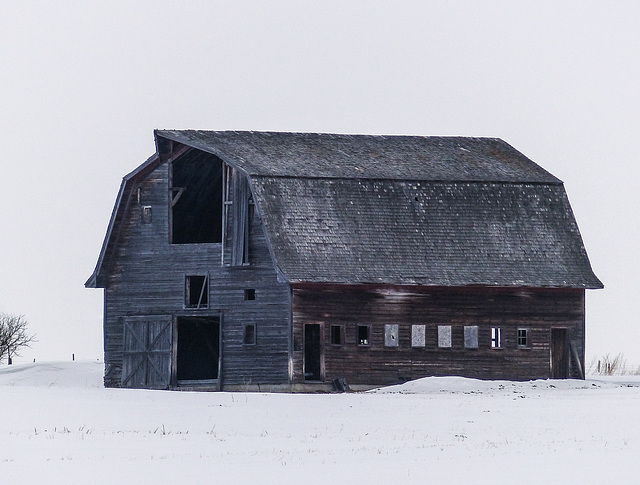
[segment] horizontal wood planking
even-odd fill
[[[529,379],[550,377],[550,328],[555,327],[568,328],[568,338],[576,348],[584,367],[584,290],[557,289],[403,287],[364,285],[360,286],[309,284],[293,286],[293,382],[303,383],[303,328],[306,323],[319,323],[323,325],[324,381],[344,376],[351,384],[390,384],[425,376],[455,375],[479,378],[504,379]],[[399,347],[384,347],[384,324],[399,324]],[[426,344],[424,348],[411,348],[411,325],[426,325]],[[464,349],[464,325],[479,326],[478,349]],[[452,348],[438,348],[437,325],[452,325]],[[358,325],[371,325],[371,346],[361,346],[356,343]],[[335,346],[330,343],[329,328],[331,324],[344,326],[344,344]],[[502,328],[503,349],[491,349],[491,330],[493,326]],[[517,349],[517,328],[529,328],[529,348]],[[571,377],[579,377],[575,364],[571,369]]]
[[[169,244],[169,198],[168,164],[163,164],[140,182],[141,196],[140,205],[135,198],[135,189],[127,212],[121,222],[120,234],[105,290],[105,312],[104,335],[105,357],[105,385],[116,387],[120,385],[122,366],[123,336],[123,317],[139,315],[222,315],[222,382],[236,385],[257,382],[268,384],[288,383],[290,296],[289,286],[278,282],[259,217],[253,217],[250,226],[249,265],[235,268],[221,266],[223,244]],[[209,273],[209,308],[198,310],[184,309],[184,276]],[[244,323],[256,323],[257,341],[255,346],[243,346]],[[152,223],[142,224],[141,205],[152,207]],[[244,289],[255,289],[256,300],[244,301]]]

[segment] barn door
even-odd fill
[[[304,329],[304,380],[321,380],[321,326],[318,324],[305,324]]]
[[[569,364],[568,357],[567,332],[567,328],[551,328],[551,378],[564,379],[568,377],[568,368]]]
[[[122,387],[164,389],[169,388],[171,371],[172,331],[172,316],[161,316],[129,317],[124,319],[124,347],[123,352]]]

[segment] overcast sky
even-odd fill
[[[0,311],[25,314],[39,340],[22,360],[102,359],[102,290],[82,287],[95,265],[122,177],[154,153],[153,128],[185,129],[307,131],[352,133],[487,136],[501,138],[564,181],[594,270],[607,289],[587,292],[587,356],[623,352],[630,362],[640,364],[638,221],[640,175],[637,168],[640,125],[640,2],[540,1],[289,1],[222,2],[208,1],[26,1],[4,2],[0,22],[0,109],[2,185],[0,212]]]

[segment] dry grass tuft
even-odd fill
[[[619,353],[613,357],[609,353],[601,357],[594,357],[590,362],[587,370],[587,374],[594,375],[610,376],[615,375],[640,375],[640,366],[632,366],[628,365],[623,353]]]

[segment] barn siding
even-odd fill
[[[105,386],[120,387],[123,359],[123,319],[133,316],[168,315],[174,318],[181,315],[214,316],[221,315],[222,387],[255,383],[268,384],[285,384],[289,383],[290,291],[287,284],[278,283],[260,219],[256,214],[250,223],[249,265],[240,267],[221,267],[222,244],[169,244],[169,199],[168,164],[162,164],[139,183],[141,199],[139,204],[135,190],[121,224],[117,245],[105,290],[104,348],[105,356]],[[184,276],[209,273],[209,309],[184,309]],[[243,346],[244,323],[255,323],[257,335],[256,346]],[[152,220],[150,224],[142,224],[142,206],[152,206]],[[244,289],[255,289],[256,300],[244,301]]]
[[[293,287],[293,382],[303,385],[303,324],[318,323],[323,326],[324,382],[343,376],[350,385],[386,385],[426,376],[441,376],[452,375],[490,379],[524,379],[546,378],[550,377],[550,328],[555,327],[567,328],[569,339],[576,349],[584,369],[584,290],[566,289],[445,288],[438,287],[359,286],[306,284]],[[384,324],[399,324],[399,347],[384,347]],[[426,344],[424,348],[411,348],[411,325],[426,325]],[[437,325],[452,325],[452,348],[438,348]],[[464,326],[478,325],[478,349],[464,348]],[[361,346],[356,344],[358,325],[371,325],[371,346]],[[330,328],[331,324],[344,326],[344,344],[335,346],[330,343]],[[517,328],[529,328],[530,347],[518,350],[516,343]],[[503,349],[491,349],[491,330],[493,326],[502,328]],[[576,364],[571,366],[571,377],[580,377]]]

